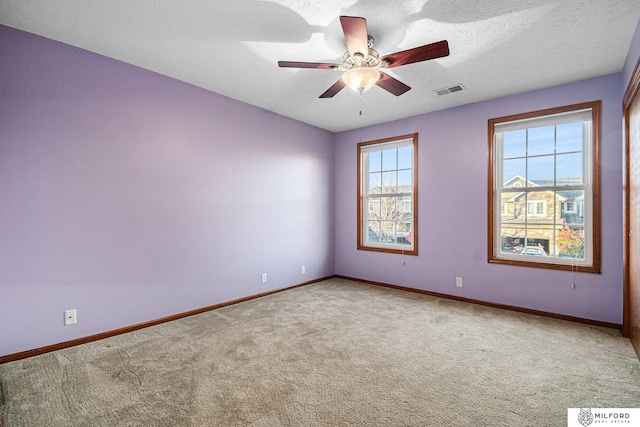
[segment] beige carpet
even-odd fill
[[[0,365],[2,426],[267,426],[566,426],[568,407],[640,407],[640,364],[629,342],[616,331],[499,310],[337,279],[332,279],[120,336],[27,359]]]

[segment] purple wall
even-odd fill
[[[340,133],[336,137],[336,274],[404,286],[474,299],[614,323],[622,323],[622,212],[621,77],[620,73],[490,101],[453,108],[380,125]],[[487,119],[597,99],[603,100],[602,137],[602,228],[603,246],[602,275],[488,264],[487,259]],[[356,146],[358,142],[395,136],[419,132],[419,255],[415,257],[403,256],[356,250]],[[455,276],[463,276],[464,288],[455,287]],[[571,282],[576,282],[576,290],[570,287]]]
[[[0,117],[0,355],[10,354],[130,325],[334,274],[333,240],[334,134],[157,74],[43,38],[0,26]],[[63,327],[63,310],[76,308],[79,316],[77,325]],[[262,272],[268,273],[268,283],[259,283]],[[301,275],[300,266],[306,265],[306,275]]]

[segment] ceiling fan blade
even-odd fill
[[[346,85],[342,79],[340,79],[319,97],[320,98],[329,98],[334,96],[335,95],[346,86]]]
[[[369,53],[368,46],[368,40],[366,19],[358,17],[342,16],[341,15],[340,20],[342,26],[347,47],[350,55],[352,56],[359,53],[366,57]]]
[[[302,68],[325,69],[335,69],[339,67],[339,64],[323,63],[304,62],[290,61],[279,61],[278,64],[279,67],[292,68]]]
[[[379,80],[375,83],[380,87],[386,90],[396,96],[399,96],[411,89],[409,86],[403,83],[391,76],[383,72],[380,72],[381,76]]]
[[[381,60],[385,60],[389,63],[388,68],[391,68],[437,58],[448,56],[450,52],[449,51],[448,42],[445,40],[442,41],[391,54],[382,57]]]

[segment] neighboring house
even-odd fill
[[[514,192],[503,192],[501,202],[502,240],[501,244],[503,252],[561,256],[569,256],[581,258],[583,254],[575,252],[576,240],[583,240],[584,210],[584,192],[579,190],[557,191],[546,190],[525,192],[517,190],[524,187],[538,187],[547,188],[552,183],[542,180],[527,180],[521,176],[516,175],[505,182],[504,188],[513,188]],[[567,180],[567,184],[575,184],[575,180]],[[536,251],[536,247],[545,252]]]

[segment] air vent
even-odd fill
[[[439,96],[443,95],[464,90],[464,86],[460,84],[459,84],[448,87],[436,90],[435,91]]]

